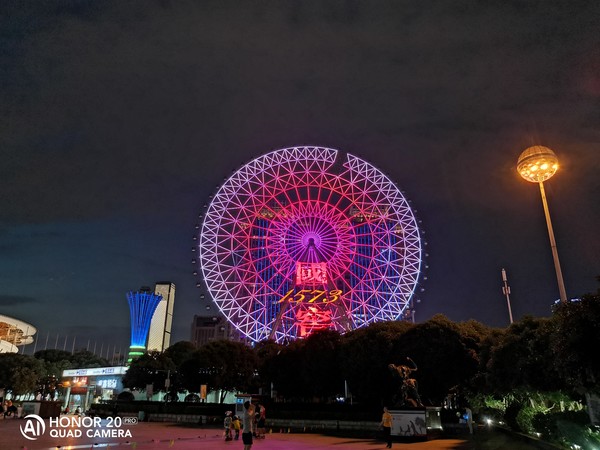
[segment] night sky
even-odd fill
[[[600,125],[600,1],[587,1],[237,1],[95,1],[27,2],[6,0],[0,8],[0,311],[37,326],[42,348],[48,334],[70,350],[75,335],[77,348],[95,342],[125,348],[129,340],[129,313],[125,293],[166,279],[177,284],[173,342],[188,338],[193,314],[214,314],[200,298],[191,252],[199,212],[224,179],[250,160],[272,150],[297,145],[320,145],[355,154],[381,169],[404,190],[423,225],[429,255],[415,320],[423,321],[440,312],[455,320],[475,319],[491,326],[508,325],[506,301],[502,294],[501,267],[508,271],[514,317],[549,315],[558,291],[538,186],[522,180],[516,172],[517,157],[527,147],[538,144],[554,149],[562,166],[546,186],[568,296],[575,297],[597,290],[600,271]]]

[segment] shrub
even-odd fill
[[[566,445],[571,448],[571,444],[576,444],[583,448],[594,448],[600,445],[600,437],[597,431],[590,429],[589,417],[586,411],[582,410],[578,411],[568,411],[545,414],[537,414],[533,419],[532,424],[536,431],[542,434],[542,438],[548,441]]]

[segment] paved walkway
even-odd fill
[[[25,420],[0,420],[0,450],[69,450],[82,449],[167,450],[171,449],[182,450],[243,450],[242,440],[226,442],[222,439],[222,429],[179,426],[175,424],[155,423],[143,423],[121,426],[122,434],[132,435],[125,437],[91,437],[95,432],[109,429],[107,421],[103,420],[99,427],[51,427],[46,419],[46,432],[35,440],[27,440],[19,430],[27,424]],[[255,440],[252,450],[370,450],[385,449],[385,443],[371,439],[360,439],[328,436],[316,434],[271,433],[265,439]],[[519,450],[529,450],[536,448],[522,443],[514,442],[505,434],[485,431],[473,437],[463,436],[451,439],[438,439],[422,442],[395,442],[393,448],[397,450],[419,450],[423,449],[490,450],[502,449]],[[50,436],[51,429],[53,433],[74,434],[76,429],[81,431],[81,437],[66,436],[62,437]],[[28,436],[35,435],[30,427]]]

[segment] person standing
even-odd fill
[[[242,439],[244,446],[244,450],[250,450],[252,446],[253,442],[253,423],[255,411],[253,406],[250,401],[244,401],[244,414],[242,420]]]
[[[225,436],[225,440],[228,441],[232,440],[231,431],[232,426],[232,422],[231,411],[227,411],[225,417],[224,422]]]
[[[466,421],[469,431],[470,434],[473,434],[473,422],[472,411],[471,409],[467,407],[465,410]]]
[[[257,430],[256,437],[264,439],[266,435],[266,409],[263,404],[259,404],[257,405],[258,409]]]
[[[385,439],[387,444],[386,448],[392,448],[391,431],[393,419],[392,415],[389,412],[387,407],[384,407],[383,410],[382,420],[380,425],[383,429]]]
[[[239,440],[239,436],[241,427],[241,423],[239,417],[236,415],[235,415],[232,422],[233,430],[235,431],[235,435],[234,439],[237,440]]]

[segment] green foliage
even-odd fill
[[[304,359],[306,355],[304,351],[305,344],[305,340],[296,340],[285,346],[275,353],[272,351],[263,354],[262,367],[266,366],[270,368],[269,376],[271,377],[278,395],[285,397],[287,401],[304,399],[306,396],[306,386],[307,380],[302,379],[300,375],[301,368],[305,363]]]
[[[196,351],[178,367],[178,371],[181,377],[181,386],[189,392],[199,392],[202,384],[208,385],[210,381],[208,363],[203,358],[203,353]]]
[[[15,394],[20,394],[40,392],[44,397],[48,394],[53,397],[58,388],[64,370],[83,367],[97,367],[109,365],[106,360],[86,351],[81,351],[73,353],[60,350],[45,350],[36,352],[34,356],[15,354],[0,354],[0,386],[10,390]]]
[[[580,410],[578,411],[572,411],[554,412],[546,414],[541,413],[536,415],[532,422],[533,426],[537,432],[541,433],[543,439],[557,444],[561,444],[571,448],[573,443],[584,449],[597,448],[600,444],[600,436],[597,431],[592,430],[589,424],[589,417],[586,411]]]
[[[117,398],[119,401],[123,401],[130,402],[134,400],[134,395],[129,391],[123,391],[118,394]]]
[[[324,401],[330,400],[336,396],[343,396],[344,390],[344,380],[343,375],[340,369],[341,364],[340,355],[341,336],[337,332],[328,330],[322,330],[312,334],[305,340],[303,360],[303,364],[299,369],[299,377],[305,382],[305,394],[309,397],[316,398],[323,402]]]
[[[207,384],[209,391],[221,390],[221,402],[223,402],[227,392],[233,392],[237,391],[246,392],[252,389],[256,375],[258,361],[254,351],[243,343],[224,340],[210,342],[192,353],[180,366],[181,384],[191,392],[199,392],[201,384]]]
[[[369,403],[378,405],[391,399],[394,389],[393,378],[388,368],[389,364],[405,358],[408,354],[398,354],[398,350],[394,346],[394,341],[408,330],[414,327],[413,323],[403,322],[380,322],[361,329],[352,331],[344,335],[341,344],[341,366],[342,372],[349,385],[352,395],[360,402]]]
[[[188,341],[179,341],[166,349],[164,353],[167,357],[169,357],[174,364],[178,367],[185,361],[191,357],[193,353],[197,350],[195,345]]]
[[[428,321],[417,325],[411,328],[394,340],[394,353],[397,357],[410,356],[418,366],[418,371],[413,374],[418,381],[420,394],[422,399],[432,404],[437,404],[441,403],[452,387],[463,385],[476,374],[478,366],[478,356],[479,344],[485,333],[474,332],[473,323],[462,326],[451,321],[442,315],[437,315]]]
[[[170,358],[163,353],[155,351],[151,351],[133,360],[122,380],[124,387],[144,391],[148,385],[152,383],[154,392],[165,391],[165,381],[170,374],[175,374],[176,370],[176,366]]]
[[[104,358],[98,356],[92,352],[85,350],[81,350],[75,352],[67,358],[71,365],[71,368],[87,368],[106,367],[110,365],[108,361]]]
[[[31,392],[35,392],[39,386],[39,381],[45,373],[43,363],[31,356],[10,353],[0,354],[0,386],[16,395]]]
[[[33,356],[44,364],[45,377],[53,377],[59,380],[62,376],[64,370],[79,368],[83,368],[104,367],[109,365],[107,360],[98,356],[91,352],[83,350],[73,353],[61,350],[51,349],[38,351]]]
[[[535,430],[532,422],[534,417],[541,412],[540,409],[533,406],[529,404],[525,404],[518,412],[515,419],[519,429],[524,432],[528,434],[533,434]]]
[[[562,378],[579,393],[587,392],[600,392],[600,358],[594,357],[590,354],[590,350],[600,348],[600,293],[583,296],[580,302],[571,302],[559,305],[555,311],[556,331],[554,336],[552,349],[559,363],[557,369]]]
[[[502,335],[500,340],[491,349],[490,357],[487,364],[486,383],[480,386],[488,392],[500,396],[526,391],[549,391],[561,389],[562,385],[556,366],[551,344],[553,335],[556,329],[555,323],[552,319],[526,317],[515,323]]]
[[[254,349],[257,359],[257,368],[258,376],[256,380],[258,388],[262,388],[263,392],[270,392],[271,384],[276,381],[279,372],[279,368],[276,360],[278,355],[281,353],[285,346],[279,344],[272,340],[265,340],[257,344]]]

